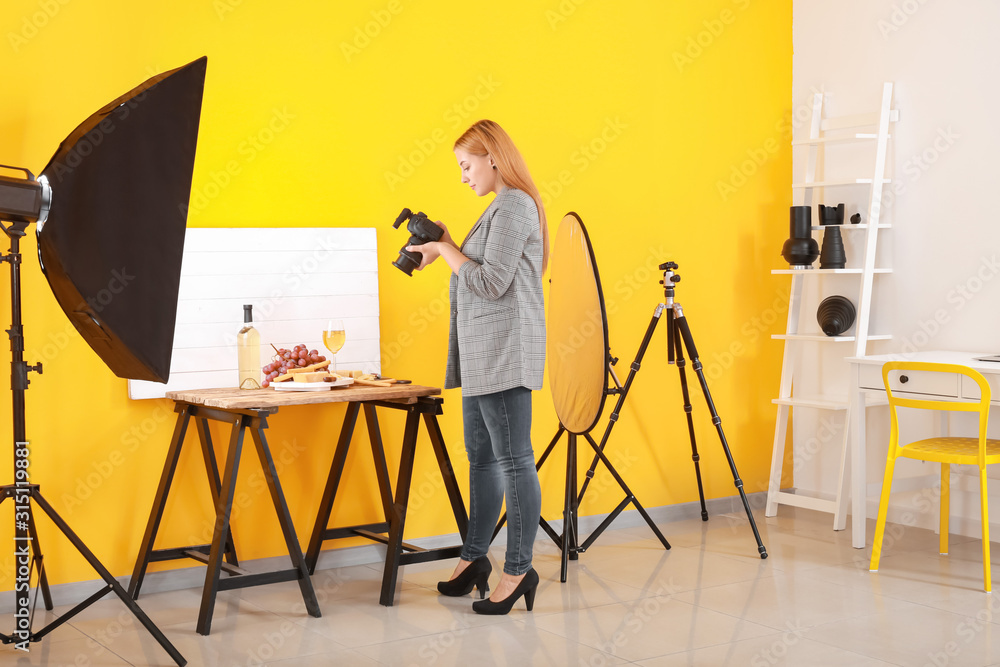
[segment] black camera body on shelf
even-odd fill
[[[419,266],[422,260],[422,254],[418,252],[405,250],[406,246],[414,246],[440,240],[443,235],[443,229],[428,218],[424,212],[412,213],[409,208],[404,208],[393,224],[393,228],[397,230],[404,221],[408,221],[406,228],[411,235],[399,253],[399,257],[392,264],[408,275],[412,276],[412,271]]]

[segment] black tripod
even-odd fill
[[[681,305],[674,300],[675,285],[681,278],[673,272],[679,266],[671,261],[658,266],[664,274],[665,303],[658,303],[625,382],[621,383],[612,368],[611,375],[616,387],[606,389],[606,394],[619,396],[599,445],[588,433],[581,433],[596,453],[577,494],[577,434],[569,433],[562,424],[536,464],[539,470],[563,434],[568,434],[566,485],[563,531],[559,534],[542,518],[539,525],[562,550],[561,582],[567,581],[568,560],[574,560],[591,545],[628,505],[633,504],[666,549],[670,549],[670,545],[604,453],[611,431],[618,420],[633,381],[663,312],[667,310],[668,362],[678,367],[701,507],[702,521],[708,521],[708,515],[700,470],[700,457],[698,452],[686,375],[685,345],[692,362],[692,367],[698,377],[710,412],[756,540],[760,557],[767,558],[767,553],[759,535],[746,495],[711,396],[693,338]],[[599,463],[603,462],[626,496],[583,543],[579,543],[578,510]],[[611,368],[619,361],[607,351],[607,362]],[[494,533],[494,538],[505,520],[504,516]]]
[[[15,484],[0,487],[0,503],[9,498],[15,499],[15,631],[10,635],[0,633],[0,643],[15,644],[16,648],[27,651],[30,642],[38,642],[55,629],[109,593],[114,592],[180,667],[186,665],[186,660],[131,598],[126,591],[43,497],[38,485],[28,482],[28,461],[30,445],[26,437],[25,414],[25,392],[29,384],[28,371],[42,372],[42,365],[29,366],[23,359],[24,345],[21,308],[20,266],[22,257],[19,251],[19,242],[29,223],[15,221],[3,229],[10,240],[10,253],[0,258],[10,264],[12,324],[8,332],[12,351],[11,380],[13,416]],[[31,507],[32,501],[39,506],[107,584],[74,608],[37,632],[32,631],[33,610],[29,604],[31,573],[37,571],[38,587],[42,593],[46,609],[51,611],[53,607]]]
[[[664,287],[665,302],[657,306],[631,369],[609,427],[617,418],[617,410],[622,403],[664,309],[667,311],[667,337],[668,363],[677,365],[680,379],[687,423],[700,499],[702,520],[707,522],[708,516],[700,470],[700,457],[698,452],[686,375],[684,352],[685,346],[692,362],[692,367],[699,380],[712,420],[715,426],[756,541],[761,559],[767,559],[767,553],[756,526],[744,488],[721,425],[721,420],[715,407],[689,326],[680,303],[675,302],[675,286],[682,278],[673,271],[679,267],[675,262],[666,262],[657,267],[664,272],[664,277],[660,282]],[[598,463],[596,456],[587,474],[588,483]],[[581,491],[581,498],[586,488],[586,483]]]

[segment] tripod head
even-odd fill
[[[665,304],[668,309],[672,310],[674,302],[674,285],[680,281],[681,277],[676,274],[674,270],[679,268],[677,263],[673,262],[666,262],[659,265],[658,269],[664,272],[664,277],[658,282],[664,286],[665,296]]]
[[[659,270],[664,271],[664,278],[658,282],[664,286],[665,299],[664,303],[667,310],[667,340],[668,364],[675,364],[675,325],[674,321],[675,307],[674,290],[675,292],[675,284],[681,281],[681,277],[674,272],[679,268],[677,263],[668,261],[659,265]]]

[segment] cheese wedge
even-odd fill
[[[285,373],[274,378],[273,382],[282,382],[301,374],[319,371],[328,367],[332,360],[326,360],[324,361],[298,368],[291,369]]]
[[[329,366],[330,360],[325,361],[297,368],[289,369],[288,374],[297,374],[318,371]]]
[[[392,386],[393,382],[383,381],[379,381],[370,379],[354,378],[354,385],[370,386],[383,387],[388,387]]]
[[[305,372],[295,373],[292,377],[293,381],[298,382],[321,382],[326,380],[331,375],[325,371],[320,371],[318,372]]]

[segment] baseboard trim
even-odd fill
[[[381,563],[385,560],[385,545],[374,544],[330,549],[322,552],[317,563],[317,570]],[[147,594],[202,587],[205,580],[204,565],[146,574],[141,591]],[[104,581],[94,580],[55,585],[50,587],[54,605],[59,606],[79,603],[104,585]],[[701,517],[700,503],[696,501],[682,504],[646,508],[648,515],[657,525]],[[289,568],[289,560],[287,555],[240,562],[241,567],[251,572],[265,572]],[[743,515],[744,511],[739,495],[707,500],[706,505],[710,516],[734,512]],[[406,542],[427,549],[456,545],[461,540],[457,533],[413,539]],[[614,528],[627,528],[647,525],[635,509],[621,513],[610,526]],[[590,534],[609,514],[581,516],[578,523],[581,534]],[[763,491],[746,495],[757,519],[762,519],[767,494]],[[0,593],[0,614],[13,613],[15,608],[14,590]],[[562,520],[548,522],[558,533],[562,528]],[[494,543],[502,543],[506,535],[505,527],[497,536]],[[116,579],[127,589],[130,576],[123,576]],[[537,540],[548,540],[547,536],[539,530]]]

